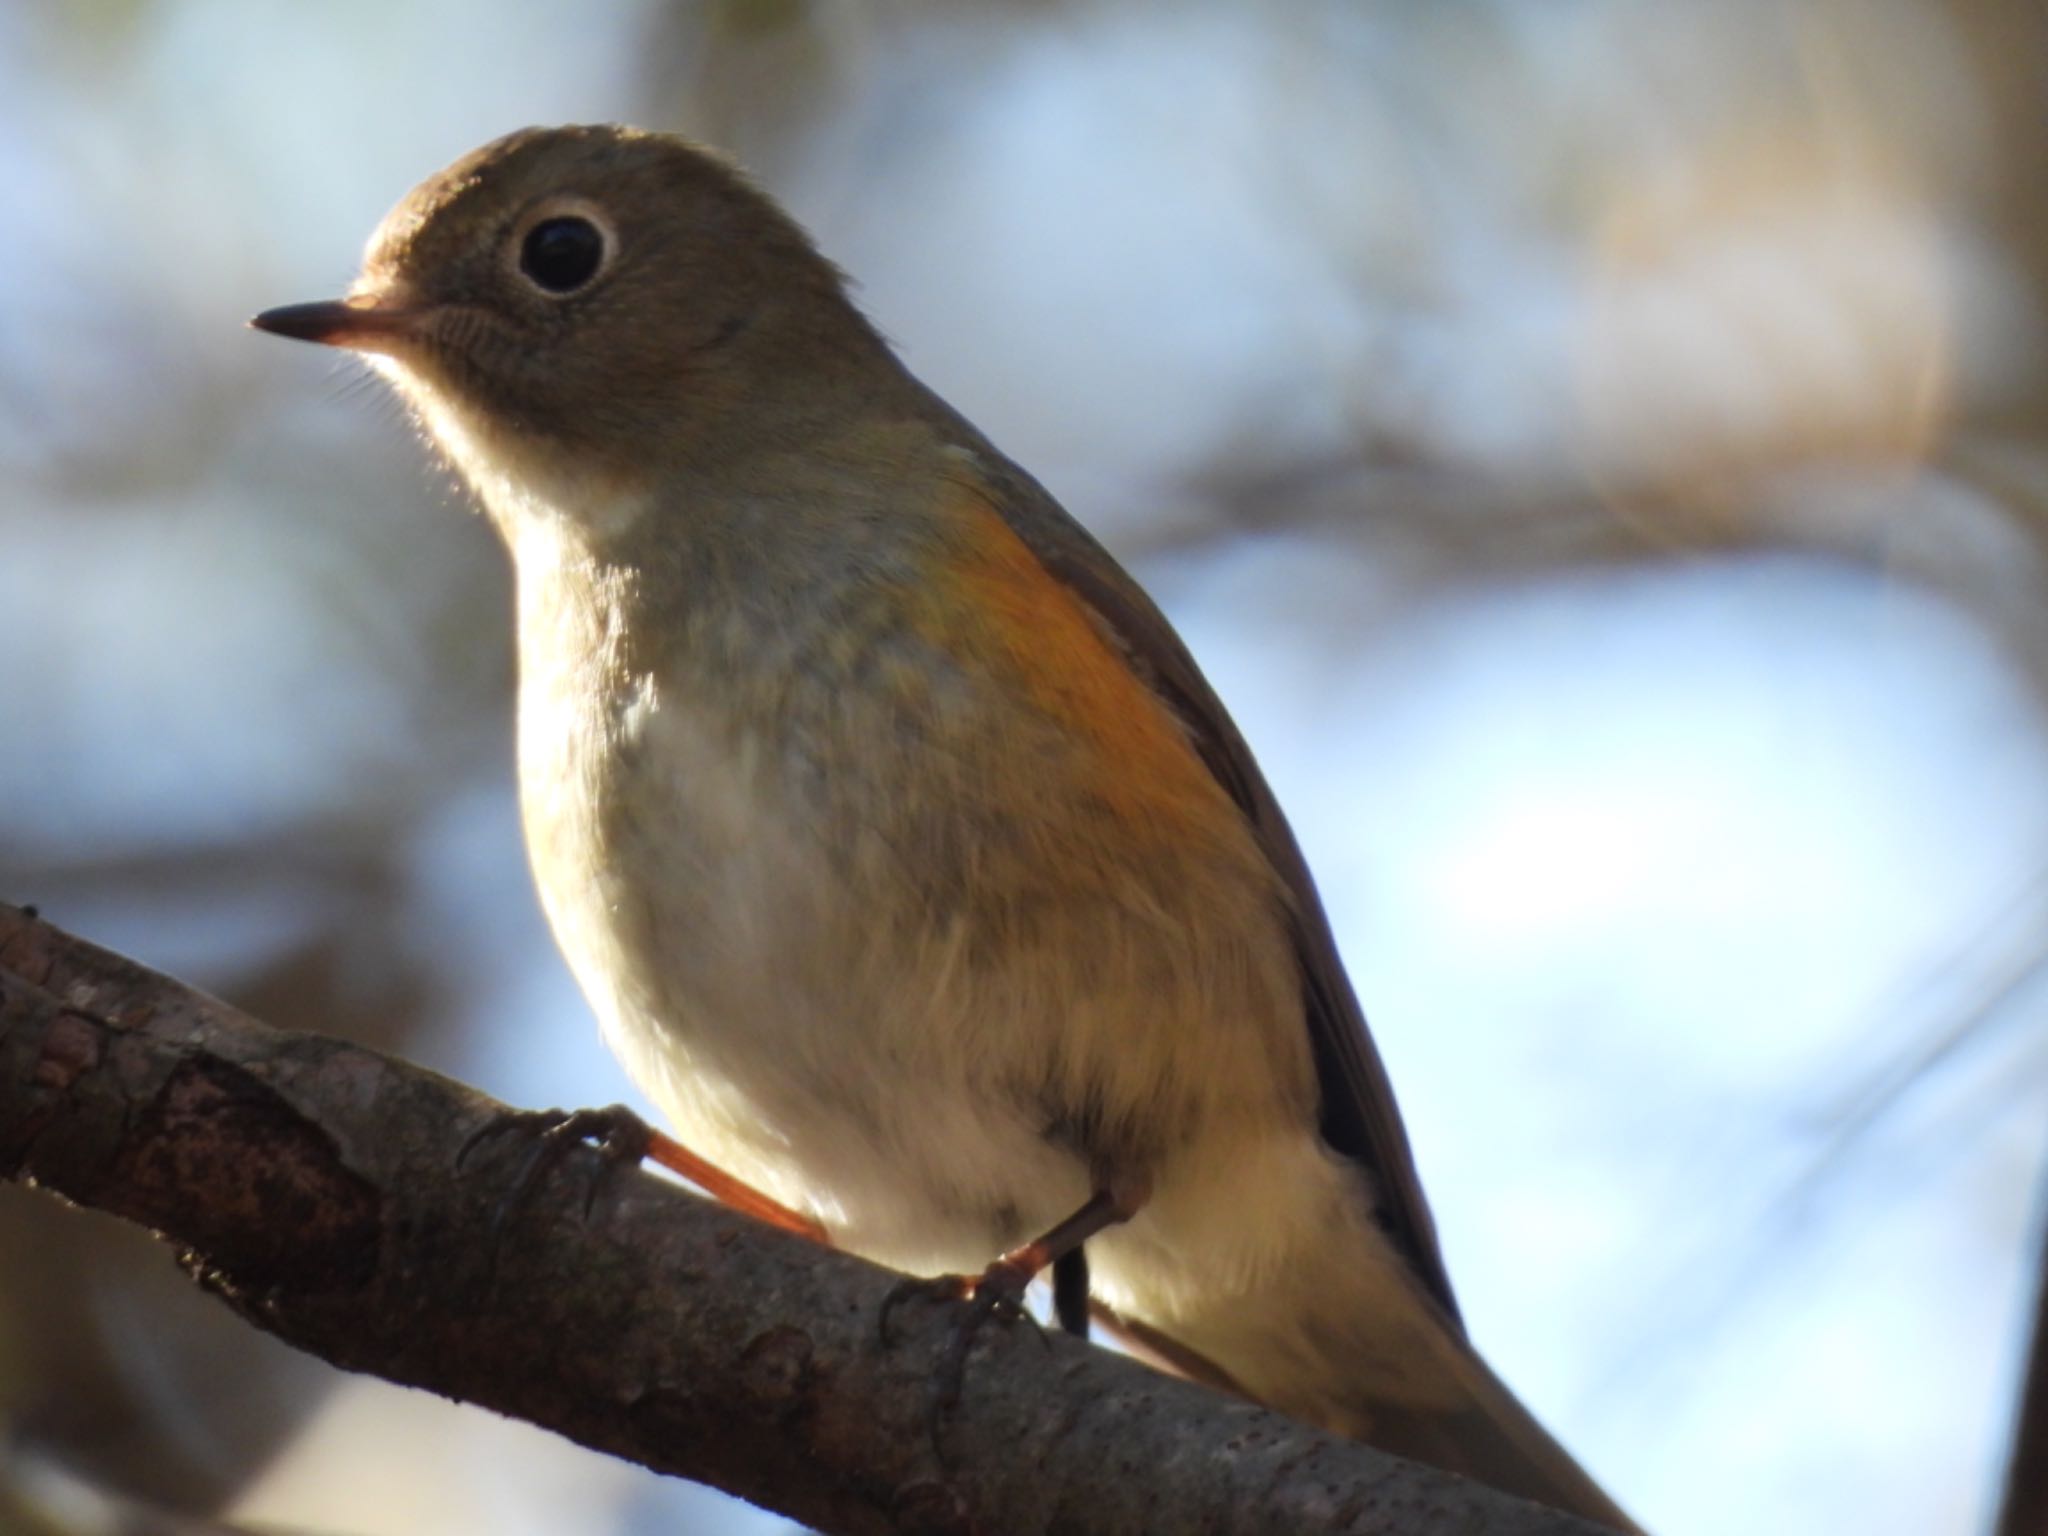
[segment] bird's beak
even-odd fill
[[[417,332],[425,311],[413,307],[395,305],[368,295],[333,301],[322,301],[284,306],[264,311],[247,322],[251,327],[282,336],[365,352],[390,354],[399,351]]]

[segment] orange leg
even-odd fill
[[[643,1156],[689,1181],[726,1206],[782,1230],[830,1247],[828,1232],[814,1219],[791,1209],[709,1163],[672,1138],[650,1126]]]
[[[997,1307],[1016,1302],[1032,1279],[1058,1261],[1081,1250],[1086,1240],[1135,1216],[1149,1197],[1149,1186],[1141,1181],[1111,1181],[1106,1187],[1096,1190],[1078,1210],[1036,1239],[1000,1255],[970,1287],[976,1299],[991,1292],[990,1303]]]
[[[667,1135],[654,1129],[622,1104],[600,1109],[505,1111],[480,1128],[465,1143],[456,1161],[459,1168],[479,1143],[498,1134],[513,1134],[531,1142],[531,1149],[498,1217],[501,1226],[506,1212],[569,1147],[579,1143],[594,1143],[607,1166],[652,1161],[680,1175],[726,1206],[786,1232],[829,1246],[829,1235],[815,1219],[787,1207],[713,1165]],[[596,1194],[593,1183],[585,1204]]]
[[[979,1277],[949,1276],[901,1281],[883,1302],[879,1319],[884,1342],[889,1339],[891,1314],[901,1302],[917,1295],[956,1300],[969,1297],[971,1305],[957,1319],[953,1339],[941,1366],[935,1409],[957,1404],[964,1384],[966,1357],[981,1326],[994,1315],[1025,1316],[1020,1300],[1033,1277],[1079,1252],[1087,1239],[1138,1214],[1150,1196],[1149,1180],[1108,1178],[1080,1208],[1036,1239],[1000,1255]],[[1072,1329],[1075,1315],[1085,1316],[1085,1298],[1069,1293],[1055,1297],[1062,1324]]]

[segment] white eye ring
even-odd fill
[[[619,245],[611,223],[594,205],[581,198],[556,198],[540,204],[520,221],[508,246],[508,261],[520,281],[550,299],[564,299],[587,289],[610,267]]]

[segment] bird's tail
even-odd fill
[[[1241,1266],[1228,1286],[1215,1285],[1218,1248],[1208,1248],[1201,1285],[1170,1259],[1203,1253],[1200,1236],[1224,1237],[1222,1231],[1145,1232],[1143,1218],[1132,1224],[1129,1238],[1151,1250],[1142,1264],[1117,1262],[1128,1255],[1105,1253],[1102,1294],[1115,1315],[1191,1375],[1225,1378],[1250,1397],[1301,1420],[1637,1536],[1641,1531],[1478,1356],[1461,1329],[1421,1287],[1368,1220],[1354,1195],[1334,1188],[1316,1213],[1301,1210],[1265,1228],[1299,1234],[1279,1256],[1266,1244],[1259,1263]]]

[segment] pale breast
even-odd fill
[[[546,624],[547,646],[522,644],[521,792],[535,873],[557,938],[622,1061],[698,1152],[790,1203],[818,1210],[844,1245],[907,1268],[972,1268],[1076,1208],[1107,1164],[1161,1159],[1217,1121],[1305,1121],[1306,1052],[1298,984],[1278,902],[1247,859],[1198,840],[1117,837],[1118,801],[1100,793],[1098,764],[1076,762],[1063,735],[962,678],[922,677],[909,695],[886,681],[903,650],[879,626],[859,653],[835,640],[826,662],[778,658],[770,694],[748,695],[747,680],[667,654],[663,668],[638,668],[618,632],[634,578],[623,573],[528,597],[522,557],[522,625]]]

